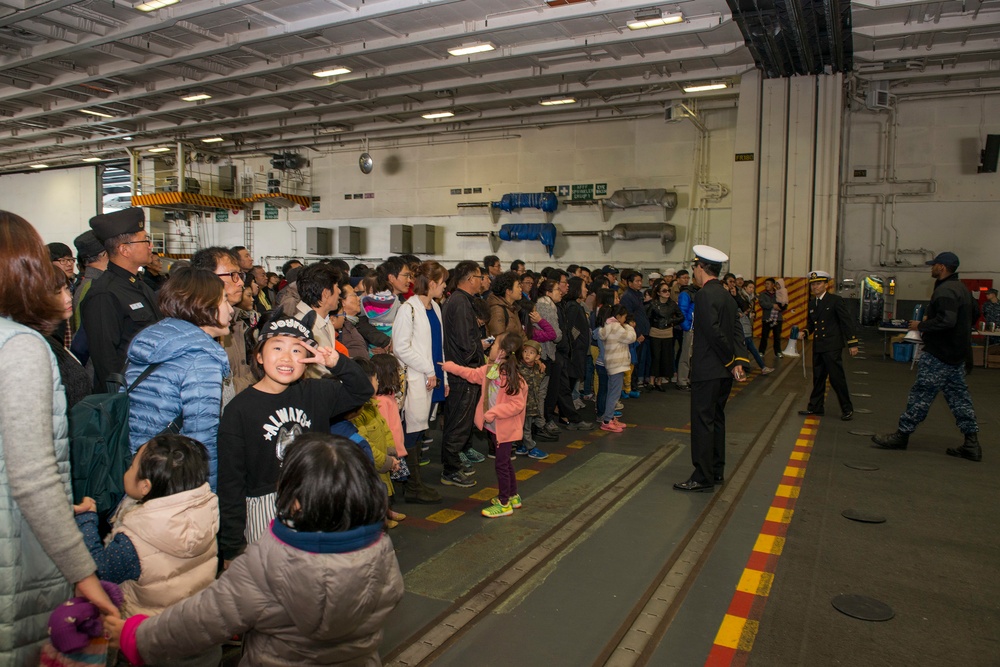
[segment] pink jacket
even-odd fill
[[[518,393],[510,396],[503,386],[497,393],[495,406],[484,414],[484,405],[487,394],[487,383],[492,382],[486,376],[492,364],[488,364],[477,368],[463,367],[449,361],[443,364],[444,372],[453,373],[471,383],[481,384],[482,398],[477,404],[475,419],[476,426],[482,431],[487,420],[493,422],[498,442],[514,442],[522,440],[528,390],[526,383],[522,379]]]
[[[557,336],[555,331],[551,324],[543,318],[533,325],[532,339],[540,343],[555,341]]]

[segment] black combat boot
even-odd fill
[[[879,448],[888,449],[894,449],[905,450],[907,447],[909,434],[898,431],[890,434],[879,434],[872,436],[872,440]]]
[[[982,454],[977,433],[965,434],[965,440],[963,446],[956,448],[949,448],[945,451],[949,455],[964,458],[971,461],[977,462],[981,462],[982,458]]]

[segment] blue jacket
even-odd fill
[[[130,385],[146,367],[153,363],[163,363],[130,393],[130,413],[129,418],[130,448],[134,453],[147,441],[164,430],[170,422],[180,416],[184,417],[181,433],[204,444],[209,453],[209,482],[214,493],[217,486],[217,435],[221,411],[222,381],[230,372],[228,358],[223,347],[193,323],[168,317],[144,329],[130,342],[126,382]]]
[[[678,306],[684,316],[684,321],[680,325],[683,331],[690,331],[693,323],[694,307],[694,292],[688,288],[682,288],[678,296]]]
[[[640,291],[629,288],[624,290],[620,298],[620,303],[625,306],[635,323],[635,330],[637,335],[648,336],[650,332],[650,323],[644,307],[643,295]]]

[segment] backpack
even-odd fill
[[[99,515],[105,516],[115,508],[125,493],[123,475],[132,463],[129,434],[129,393],[161,365],[157,363],[149,365],[128,388],[122,375],[114,374],[109,377],[107,393],[89,395],[72,407],[69,417],[71,474],[74,503],[78,503],[88,496],[95,500]],[[165,431],[179,432],[178,419],[170,423]]]

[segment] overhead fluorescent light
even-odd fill
[[[560,105],[573,104],[577,102],[576,98],[572,97],[556,97],[541,100],[540,104],[544,106],[555,106]]]
[[[149,148],[146,152],[151,153],[161,153],[168,152],[172,149],[168,147],[157,147],[153,148]]]
[[[422,118],[427,119],[436,119],[452,117],[454,116],[454,113],[449,111],[444,111],[442,112],[437,112],[425,114],[422,115]]]
[[[132,141],[134,137],[130,136],[125,136],[121,138],[124,141]]]
[[[206,143],[217,143],[225,141],[226,140],[222,137],[209,137],[211,138],[206,138],[201,140],[201,142]]]
[[[81,161],[90,163],[103,161],[102,160],[102,158],[98,157],[86,157],[81,159],[83,160]]]
[[[682,87],[685,93],[706,92],[704,91],[718,90],[728,88],[728,84],[723,82],[718,83],[702,84]]]
[[[637,30],[650,28],[679,23],[684,22],[684,17],[682,13],[671,13],[664,16],[657,8],[656,10],[643,12],[636,12],[635,18],[626,22],[627,27],[632,30]]]
[[[29,166],[34,169],[42,169],[47,168],[50,166],[46,164],[34,164]]]
[[[331,125],[333,126],[323,127],[317,130],[319,134],[332,134],[341,133],[350,130],[349,126],[341,125]]]
[[[133,7],[134,9],[145,12],[150,12],[175,4],[180,0],[147,0]]]
[[[320,77],[319,78],[336,76],[350,73],[352,70],[346,67],[335,67],[324,70],[313,72],[313,76]]]
[[[113,118],[114,116],[110,114],[103,112],[94,110],[86,109],[81,109],[80,112],[86,114],[104,118]]]
[[[181,97],[182,101],[193,102],[211,99],[212,96],[206,93],[195,93],[185,96]]]
[[[448,49],[448,53],[453,56],[462,56],[491,51],[496,48],[493,44],[488,42],[479,44],[465,45]]]

